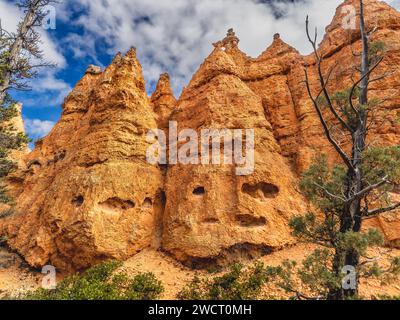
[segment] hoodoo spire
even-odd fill
[[[154,108],[154,110],[157,115],[157,121],[160,128],[166,128],[168,125],[169,118],[174,108],[177,101],[176,100],[173,93],[170,82],[170,78],[168,73],[161,74],[155,90],[151,98],[151,102]]]
[[[240,41],[240,40],[236,35],[232,27],[227,32],[227,33],[226,37],[222,40],[213,44],[215,48],[222,48],[227,50],[237,48]]]

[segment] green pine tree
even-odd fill
[[[24,16],[19,24],[16,32],[9,32],[2,27],[0,22],[0,202],[8,203],[12,200],[8,197],[4,183],[4,178],[15,168],[15,164],[9,159],[10,151],[19,149],[28,143],[28,138],[23,134],[17,131],[9,122],[18,114],[14,102],[10,95],[10,89],[21,90],[30,89],[27,80],[34,78],[37,74],[38,68],[55,66],[43,61],[43,54],[40,48],[41,38],[37,29],[42,26],[46,15],[46,6],[57,1],[47,0],[20,0],[16,4],[20,10],[24,11]]]
[[[367,143],[367,137],[370,130],[386,120],[386,115],[377,116],[382,101],[369,98],[369,86],[371,82],[386,78],[388,74],[377,75],[376,71],[385,57],[385,44],[381,42],[370,42],[365,20],[363,0],[359,0],[359,19],[362,48],[360,65],[356,67],[359,77],[351,88],[331,94],[328,88],[333,69],[324,74],[323,69],[324,58],[317,48],[317,35],[310,36],[308,17],[306,22],[308,39],[314,49],[319,85],[319,95],[313,96],[307,68],[305,71],[306,84],[309,96],[317,113],[327,139],[341,159],[341,163],[330,169],[326,157],[320,156],[304,175],[301,184],[302,191],[313,203],[318,210],[295,218],[291,223],[294,235],[306,241],[315,243],[321,246],[299,266],[292,262],[288,261],[278,268],[269,268],[269,273],[277,278],[280,286],[288,292],[294,293],[297,298],[314,298],[340,300],[357,298],[359,294],[359,283],[361,277],[380,276],[387,279],[400,274],[400,258],[393,259],[390,267],[384,270],[380,268],[377,261],[366,256],[368,247],[384,243],[382,237],[375,229],[364,233],[362,229],[364,219],[399,209],[400,204],[393,201],[390,194],[400,183],[400,146],[385,147],[373,146]],[[304,290],[298,290],[292,277],[295,271],[303,285]],[[344,149],[339,141],[344,138],[350,147],[350,152]]]

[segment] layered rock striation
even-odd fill
[[[124,56],[118,54],[110,66],[103,71],[92,65],[64,102],[62,117],[48,136],[37,142],[34,150],[26,156],[20,169],[11,176],[13,183],[12,191],[17,203],[14,215],[0,222],[0,233],[7,236],[10,246],[22,254],[31,266],[39,267],[49,263],[66,270],[78,270],[108,258],[125,259],[152,245],[169,253],[179,260],[193,267],[201,267],[216,263],[225,263],[240,257],[249,258],[276,250],[295,242],[290,233],[288,222],[294,215],[306,213],[309,205],[297,188],[299,175],[309,167],[316,155],[326,153],[332,163],[338,160],[322,133],[322,129],[304,86],[304,68],[309,68],[312,91],[317,92],[318,86],[314,55],[303,56],[276,34],[271,45],[257,58],[249,57],[239,49],[239,39],[231,29],[225,38],[214,44],[214,50],[196,72],[178,100],[174,97],[168,75],[163,73],[151,98],[147,98],[141,67],[133,49]],[[235,164],[205,164],[193,162],[188,164],[153,165],[146,161],[146,152],[151,143],[146,137],[149,130],[159,128],[171,135],[170,121],[178,124],[177,130],[190,129],[195,132],[198,146],[202,144],[201,135],[203,129],[254,130],[254,169],[249,175],[237,175]],[[367,24],[375,30],[370,39],[385,43],[386,59],[377,72],[392,75],[371,84],[371,98],[382,99],[376,110],[377,117],[385,115],[387,121],[371,129],[370,142],[382,145],[400,145],[400,110],[399,77],[394,74],[400,66],[400,13],[384,3],[376,0],[366,0]],[[323,72],[333,69],[328,89],[333,93],[349,88],[358,59],[351,53],[360,49],[360,34],[355,30],[343,29],[344,6],[351,4],[357,9],[358,1],[348,0],[339,7],[319,48],[319,54],[325,57]],[[370,220],[366,223],[383,230],[389,244],[398,245],[400,233],[398,212]]]
[[[152,243],[157,215],[161,209],[162,175],[160,170],[146,161],[146,151],[149,144],[146,139],[147,131],[157,127],[155,114],[150,107],[140,66],[133,49],[124,56],[118,54],[110,66],[101,73],[88,72],[65,100],[61,119],[47,137],[37,142],[34,150],[26,159],[26,166],[12,176],[21,183],[14,193],[16,200],[15,214],[2,228],[2,232],[7,235],[9,245],[19,251],[32,266],[39,267],[49,263],[66,270],[85,268],[107,258],[126,259]]]

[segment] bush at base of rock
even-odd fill
[[[124,272],[116,270],[121,266],[121,262],[111,261],[99,265],[89,269],[83,274],[77,274],[66,278],[60,282],[55,290],[50,290],[40,289],[21,298],[28,300],[154,300],[158,299],[164,290],[162,283],[157,279],[153,273],[141,273],[137,275],[132,279]]]
[[[178,294],[178,299],[185,300],[253,300],[260,299],[264,285],[265,285],[267,280],[263,264],[259,263],[248,269],[244,269],[243,265],[237,264],[234,265],[229,272],[221,276],[217,277],[201,279],[197,276]]]

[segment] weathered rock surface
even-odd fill
[[[0,270],[8,269],[9,268],[14,266],[18,266],[21,262],[21,259],[17,254],[6,251],[5,249],[0,247]]]
[[[301,55],[276,34],[271,45],[257,58],[249,57],[238,48],[239,41],[232,29],[227,37],[214,44],[215,49],[200,67],[177,102],[173,95],[167,74],[162,75],[152,98],[147,98],[141,68],[133,49],[125,56],[117,55],[111,65],[102,72],[93,65],[64,102],[62,117],[50,134],[36,144],[34,151],[27,156],[20,170],[11,175],[13,196],[17,199],[16,215],[0,221],[0,234],[8,236],[10,246],[22,254],[31,265],[38,266],[51,263],[62,269],[81,269],[107,258],[126,259],[146,247],[156,245],[192,267],[201,267],[210,263],[230,261],[231,257],[265,254],[294,243],[289,231],[288,222],[293,215],[306,213],[308,205],[297,189],[298,176],[311,164],[316,154],[327,153],[331,162],[339,160],[322,134],[322,129],[304,86],[304,68],[308,66],[313,92],[318,90],[314,56]],[[255,129],[255,167],[252,175],[236,176],[234,165],[225,164],[217,165],[178,164],[159,168],[146,162],[146,151],[149,145],[145,134],[151,129],[159,128],[168,131],[168,121],[177,121],[179,130],[190,128],[200,134],[202,129]],[[324,72],[334,66],[329,87],[332,93],[348,88],[359,59],[351,53],[360,49],[360,35],[355,31],[342,28],[342,6],[352,4],[358,9],[358,1],[348,0],[338,8],[332,23],[328,27],[318,52],[325,57]],[[367,25],[376,29],[371,38],[386,43],[386,59],[375,74],[396,72],[400,66],[400,13],[380,1],[366,0]],[[400,78],[395,74],[371,84],[371,98],[385,98],[376,111],[378,117],[385,115],[389,120],[371,129],[371,142],[386,145],[400,145],[400,93]],[[368,220],[365,226],[374,226],[382,230],[390,244],[398,245],[400,237],[399,212]]]
[[[367,25],[370,30],[376,29],[370,37],[370,41],[384,42],[386,49],[385,60],[375,72],[374,77],[387,73],[391,75],[382,80],[371,83],[370,90],[370,100],[377,98],[381,100],[375,113],[378,117],[383,115],[387,116],[387,121],[378,124],[371,128],[370,139],[377,144],[392,145],[400,143],[400,138],[399,134],[400,124],[397,120],[399,115],[400,96],[398,90],[399,78],[396,74],[400,60],[400,32],[399,28],[400,20],[400,13],[383,2],[374,0],[366,0],[365,4]],[[358,30],[345,29],[341,27],[347,11],[342,8],[347,5],[353,5],[358,13],[359,7],[359,2],[354,0],[346,0],[337,10],[333,21],[326,29],[326,33],[318,51],[326,58],[323,67],[325,75],[333,67],[329,88],[332,93],[352,87],[352,79],[359,77],[355,69],[359,64],[359,57],[353,55],[352,52],[361,52],[361,45],[360,34]],[[295,68],[289,75],[289,81],[297,114],[299,120],[299,142],[297,152],[297,168],[300,172],[305,170],[309,165],[312,155],[318,152],[324,152],[331,156],[335,154],[324,137],[321,133],[321,127],[307,94],[304,89],[304,84],[299,83],[304,79],[304,72],[302,68]],[[309,76],[315,93],[319,89],[315,68],[311,68],[315,65],[315,60],[312,55],[304,58],[304,64],[310,66],[309,70],[314,72]],[[338,160],[332,156],[331,160]],[[301,86],[295,86],[296,82]]]
[[[375,145],[400,145],[400,124],[398,120],[400,115],[400,93],[398,89],[400,84],[400,79],[397,74],[400,63],[400,13],[383,2],[374,0],[365,0],[366,22],[369,29],[373,31],[370,37],[371,42],[383,42],[385,46],[385,57],[383,62],[374,73],[372,78],[377,78],[384,74],[388,74],[385,78],[371,83],[369,96],[370,100],[378,99],[379,103],[374,112],[374,124],[370,130],[368,143]],[[350,30],[342,28],[342,23],[347,11],[342,8],[347,5],[353,5],[358,13],[359,7],[359,1],[347,0],[337,9],[333,22],[326,28],[326,33],[319,49],[320,54],[325,56],[324,73],[334,67],[329,88],[330,92],[336,92],[352,87],[352,80],[356,68],[359,64],[359,58],[351,53],[361,51],[360,34],[358,30]],[[300,121],[299,131],[300,135],[297,154],[297,168],[299,172],[307,168],[314,154],[324,152],[334,161],[338,160],[335,153],[327,143],[326,139],[320,134],[321,128],[306,93],[300,94],[301,90],[293,88],[291,92],[298,92],[294,100],[297,108]],[[394,212],[370,219],[365,224],[366,229],[372,224],[382,231],[388,244],[398,246],[400,239],[400,209]],[[297,70],[292,73],[292,83],[296,82],[301,77],[302,70]],[[311,57],[305,57],[306,65],[315,65],[315,58]],[[337,139],[346,147],[346,140]],[[311,81],[316,81],[315,72],[311,77]],[[394,199],[398,196],[394,194]]]
[[[31,265],[37,267],[51,263],[62,269],[80,269],[107,258],[125,259],[151,244],[158,207],[158,194],[162,188],[162,177],[160,171],[146,162],[146,132],[156,127],[155,115],[149,106],[140,64],[136,58],[135,51],[131,50],[126,56],[117,55],[112,64],[101,74],[87,73],[65,100],[61,119],[47,137],[37,143],[34,151],[27,157],[26,168],[14,174],[21,181],[19,190],[14,190],[17,200],[16,213],[3,227],[2,233],[7,236],[9,245],[19,251]]]
[[[165,187],[167,202],[164,217],[163,248],[182,261],[195,267],[228,260],[232,256],[251,256],[269,252],[293,242],[287,222],[297,213],[306,211],[305,201],[296,190],[296,179],[287,161],[281,154],[281,150],[273,135],[272,127],[265,116],[261,98],[251,90],[241,78],[244,68],[235,64],[235,57],[242,55],[237,46],[237,37],[229,35],[223,41],[226,51],[218,46],[199,69],[177,103],[177,112],[170,118],[178,123],[178,131],[185,128],[193,129],[198,133],[200,146],[201,129],[244,129],[255,129],[255,165],[252,175],[238,176],[235,171],[235,165],[217,165],[181,164],[169,167]]]
[[[157,120],[158,128],[163,129],[167,129],[170,117],[172,113],[175,108],[177,100],[175,98],[171,87],[169,75],[167,73],[160,75],[160,78],[155,90],[151,98],[151,102],[153,106],[155,112],[157,116]]]
[[[16,104],[15,106],[17,113],[15,117],[11,119],[10,123],[6,124],[11,126],[15,132],[25,134],[25,129],[24,122],[22,116],[22,104]],[[25,155],[30,151],[27,145],[23,145],[19,150],[12,150],[10,154],[10,159],[14,161],[19,165],[23,165]]]
[[[25,134],[25,130],[24,123],[22,116],[22,104],[16,104],[17,115],[13,118],[9,122],[4,125],[10,128],[16,133]],[[12,150],[9,154],[9,159],[14,162],[16,166],[20,167],[24,167],[25,163],[25,158],[29,151],[29,147],[26,145],[21,147],[19,150]],[[5,183],[9,192],[13,192],[14,188],[18,188],[19,183],[19,179],[16,180],[10,176],[6,178]],[[3,212],[7,215],[10,208],[10,204],[0,204],[0,213]]]
[[[101,68],[101,67],[93,65],[89,65],[86,71],[87,74],[97,75],[102,73]]]

